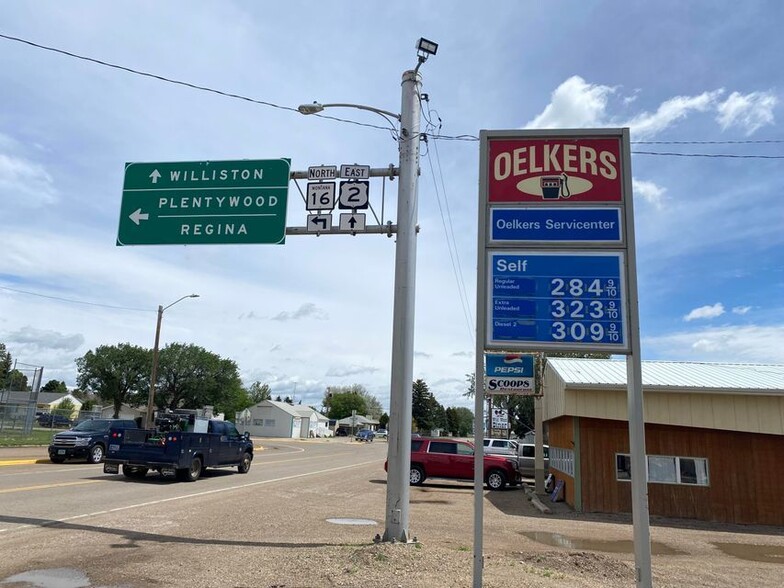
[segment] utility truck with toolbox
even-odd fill
[[[214,468],[237,467],[239,473],[248,473],[253,459],[253,446],[248,433],[241,435],[233,423],[219,420],[211,420],[190,415],[180,419],[172,418],[157,420],[155,429],[110,429],[109,442],[104,462],[104,473],[116,474],[121,472],[128,478],[142,479],[151,471],[158,471],[163,477],[192,482],[196,481],[207,467]]]

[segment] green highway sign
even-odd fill
[[[290,159],[256,160],[147,163],[126,163],[117,245],[270,244],[281,244],[285,242],[286,209],[290,170]]]

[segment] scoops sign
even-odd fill
[[[488,201],[506,203],[516,202],[545,204],[595,202],[621,202],[623,193],[620,138],[614,137],[535,138],[491,139],[488,146]]]
[[[534,368],[534,356],[515,353],[485,353],[485,390],[487,394],[500,394],[533,395],[535,391]]]

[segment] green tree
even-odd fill
[[[29,391],[27,376],[24,373],[17,369],[13,369],[8,373],[7,380],[7,389],[14,391]]]
[[[50,392],[66,394],[68,393],[67,387],[64,381],[53,380],[49,380],[45,385],[41,387],[41,392]]]
[[[390,420],[389,416],[385,411],[384,414],[383,412],[379,418],[380,429],[381,428],[383,428],[388,429],[388,425]]]
[[[146,394],[149,384],[149,375],[151,368],[151,351],[125,342],[114,346],[104,345],[88,352],[82,357],[76,359],[78,375],[77,380],[80,388],[94,390],[103,401],[112,402],[114,409],[113,418],[118,418],[122,403],[138,406],[146,401]]]
[[[247,395],[243,390],[236,363],[232,360],[223,358],[197,345],[177,343],[171,343],[160,351],[155,400],[156,407],[173,409],[182,408],[200,408],[206,405],[211,405],[218,409],[236,406],[237,401],[246,402]],[[227,413],[230,419],[235,415]],[[240,390],[245,398],[240,395]]]
[[[331,399],[337,395],[346,394],[353,394],[361,398],[365,402],[361,403],[355,401],[354,404],[361,405],[361,408],[356,408],[359,414],[370,417],[375,419],[379,419],[383,413],[383,409],[380,403],[376,397],[368,392],[365,387],[359,384],[354,384],[349,386],[340,386],[328,387],[325,391],[324,398],[322,402],[325,413],[329,413],[331,408],[332,403]],[[329,417],[332,418],[345,418],[345,416],[350,416],[350,412],[342,417]],[[341,398],[342,403],[345,399]]]
[[[12,368],[13,363],[11,354],[7,350],[5,343],[0,343],[0,389],[3,389],[6,384],[7,380]]]
[[[456,436],[463,437],[467,436],[472,432],[474,415],[472,411],[464,407],[448,407],[446,411],[447,430]]]
[[[75,409],[75,405],[70,398],[64,398],[59,404],[55,406],[55,410],[57,414],[65,416],[68,418],[72,418]]]
[[[418,379],[413,383],[412,396],[412,417],[416,424],[416,428],[421,431],[426,432],[446,426],[446,421],[445,412],[442,405],[440,405],[424,380]]]
[[[352,415],[352,411],[356,410],[357,415],[367,415],[367,399],[357,390],[356,385],[352,387],[327,387],[324,398],[322,403],[327,417],[331,419],[341,419]]]
[[[253,405],[257,404],[262,401],[271,399],[271,390],[269,385],[265,383],[263,384],[259,381],[255,381],[248,389],[247,393]]]

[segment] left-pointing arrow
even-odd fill
[[[149,220],[149,213],[142,213],[141,208],[139,208],[129,215],[129,218],[138,226],[142,220]]]

